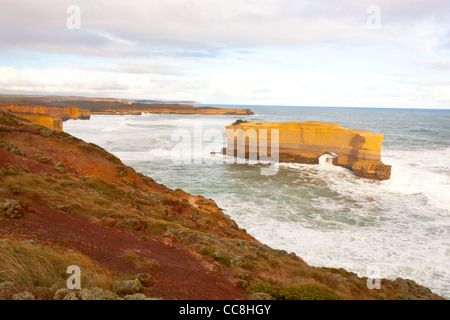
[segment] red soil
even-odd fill
[[[0,234],[18,236],[27,239],[33,239],[39,242],[77,250],[111,270],[117,276],[135,274],[142,272],[151,273],[155,280],[154,284],[146,293],[150,296],[168,299],[246,299],[246,294],[232,283],[230,275],[216,276],[207,274],[208,266],[177,243],[172,243],[155,238],[151,238],[147,241],[142,240],[137,232],[110,227],[97,223],[92,223],[88,218],[75,213],[68,214],[35,205],[30,205],[25,215],[19,219],[12,219],[0,217]],[[157,260],[161,266],[159,272],[143,268],[121,257],[125,250],[134,250],[142,261],[144,258]],[[0,196],[7,196],[6,192],[0,189]]]

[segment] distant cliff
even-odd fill
[[[313,121],[303,122],[253,122],[239,121],[227,127],[227,149],[236,149],[235,137],[239,137],[239,129],[242,129],[242,134],[253,128],[256,132],[256,136],[248,135],[247,150],[248,154],[248,145],[252,145],[252,139],[263,139],[259,131],[265,129],[270,140],[271,129],[279,129],[279,161],[284,162],[309,163],[314,164],[319,163],[319,157],[328,152],[334,155],[333,163],[351,170],[358,176],[379,180],[386,180],[390,178],[391,166],[381,163],[381,146],[384,136],[383,134],[375,134],[369,131],[344,128],[337,124]]]
[[[86,109],[81,109],[74,107],[66,106],[68,107],[60,107],[44,105],[39,105],[28,103],[18,103],[0,102],[0,110],[4,110],[13,112],[24,118],[41,125],[54,130],[61,131],[63,130],[62,122],[71,119],[90,119],[90,111]]]
[[[35,113],[46,114],[60,118],[64,121],[70,119],[89,119],[90,114],[117,115],[140,115],[144,113],[192,114],[223,115],[251,115],[255,114],[249,109],[231,108],[222,108],[206,106],[197,106],[183,102],[166,103],[155,101],[142,101],[138,102],[131,100],[108,98],[94,98],[70,96],[39,96],[17,95],[0,95],[0,105],[6,105],[7,107],[14,105],[15,111],[9,108],[3,109],[23,113]],[[44,110],[32,111],[37,109],[35,108],[30,109],[26,106],[45,107]]]
[[[22,113],[43,114],[59,118],[63,121],[71,119],[90,119],[90,111],[86,109],[80,109],[76,107],[66,106],[68,107],[61,107],[45,105],[39,105],[28,103],[18,103],[0,102],[0,109],[10,111],[16,113]]]
[[[41,125],[50,129],[58,131],[62,131],[63,129],[62,119],[60,118],[49,116],[50,115],[41,114],[35,113],[37,114],[27,113],[18,113],[18,116],[29,120],[34,123]]]
[[[173,114],[197,114],[220,115],[251,115],[254,113],[248,109],[216,108],[208,107],[196,107],[189,105],[180,105],[172,106],[171,104],[171,108],[165,107],[164,106],[160,107],[135,108],[131,107],[130,108],[112,109],[107,109],[99,111],[93,111],[92,114],[104,114],[108,115],[112,114],[129,115],[129,114],[138,115],[145,113]]]

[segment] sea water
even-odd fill
[[[343,268],[362,276],[391,278],[401,277],[411,279],[450,299],[450,110],[334,108],[263,106],[245,106],[256,113],[250,116],[149,114],[129,116],[92,116],[90,121],[72,120],[64,123],[64,130],[86,141],[96,143],[117,156],[126,164],[171,188],[177,188],[212,199],[243,228],[259,240],[272,247],[296,253],[310,265]],[[257,121],[323,121],[337,123],[348,128],[368,130],[385,135],[382,147],[382,161],[392,166],[391,180],[379,182],[358,177],[348,170],[325,163],[314,165],[292,164],[279,164],[275,175],[261,175],[261,164],[225,164],[221,155],[210,155],[210,149],[201,146],[212,146],[218,150],[225,145],[225,127],[238,119]],[[224,137],[212,143],[208,133],[219,133]],[[192,148],[189,152],[173,152],[178,148]],[[184,133],[185,139],[180,139],[180,133]]]

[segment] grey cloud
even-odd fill
[[[171,75],[175,75],[179,76],[184,74],[181,67],[172,65],[164,64],[148,64],[144,62],[142,63],[123,63],[105,67],[101,66],[95,67],[77,67],[80,69],[95,71],[108,72],[129,73],[132,74],[148,74]]]
[[[0,29],[9,31],[0,34],[1,46],[14,46],[49,52],[82,54],[111,57],[156,55],[173,56],[183,56],[197,58],[212,57],[232,48],[250,49],[267,46],[313,45],[328,44],[335,42],[367,42],[367,31],[364,26],[367,16],[366,9],[373,1],[330,1],[265,0],[193,1],[158,0],[148,1],[131,0],[125,1],[76,1],[81,9],[81,30],[67,30],[66,25],[67,14],[65,9],[74,2],[69,0],[57,1],[46,0],[40,1],[25,0],[20,2],[13,1],[3,4],[0,13]],[[448,1],[436,0],[425,1],[387,0],[377,1],[382,13],[383,23],[400,24],[432,17],[437,20],[446,18],[449,6]],[[377,36],[382,40],[390,37],[389,32]]]

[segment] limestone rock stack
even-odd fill
[[[279,162],[287,162],[317,164],[319,157],[328,152],[336,154],[337,158],[332,160],[334,164],[350,169],[358,176],[379,180],[389,180],[392,167],[381,162],[381,147],[384,136],[383,134],[376,134],[369,131],[344,128],[337,124],[313,121],[301,122],[254,122],[238,121],[226,127],[227,131],[227,149],[236,149],[239,129],[247,136],[246,145],[246,156],[252,146],[259,145],[264,140],[270,146],[271,130],[277,129],[279,138]],[[249,129],[253,129],[257,135],[245,134]],[[255,139],[259,141],[251,141]]]

